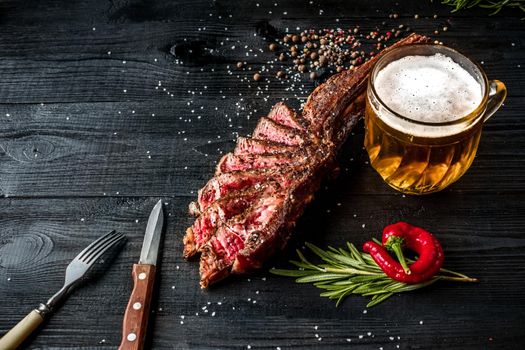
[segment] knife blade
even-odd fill
[[[132,274],[134,285],[124,316],[122,332],[122,339],[118,350],[143,350],[145,341],[151,301],[155,278],[155,272],[158,256],[158,252],[161,240],[164,219],[162,202],[160,199],[154,207],[149,217],[139,260],[138,264],[133,265]]]

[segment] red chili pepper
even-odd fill
[[[369,241],[364,244],[363,250],[371,255],[374,260],[385,273],[388,276],[393,279],[404,283],[411,284],[421,283],[431,278],[438,273],[443,263],[444,257],[443,251],[440,243],[431,233],[423,229],[409,224],[405,222],[399,222],[383,228],[382,245]],[[402,253],[402,246],[414,252],[418,255],[418,259],[408,267]],[[394,259],[388,252],[387,249],[392,250],[398,258],[399,262]]]

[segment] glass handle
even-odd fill
[[[504,101],[507,95],[507,90],[505,84],[498,80],[492,80],[489,84],[489,90],[490,88],[486,111],[485,112],[484,121],[488,120],[500,107]]]

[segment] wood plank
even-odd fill
[[[189,348],[230,348],[251,346],[292,348],[345,347],[347,338],[368,347],[389,344],[388,336],[402,337],[393,343],[405,346],[414,343],[423,345],[447,339],[453,345],[467,334],[466,347],[487,344],[489,335],[498,341],[511,342],[525,318],[522,306],[525,301],[524,271],[513,267],[525,264],[525,240],[522,235],[524,204],[520,195],[506,196],[504,207],[499,203],[484,200],[487,196],[473,195],[443,196],[438,200],[428,197],[410,199],[399,196],[361,195],[346,197],[344,192],[324,193],[299,223],[296,237],[285,254],[268,265],[287,266],[286,260],[294,257],[293,248],[301,246],[304,240],[338,246],[349,240],[358,244],[379,233],[383,225],[401,219],[423,225],[439,235],[447,252],[446,266],[480,278],[478,285],[439,284],[427,290],[398,296],[386,303],[363,314],[365,298],[353,297],[337,309],[331,301],[320,299],[314,287],[295,285],[292,280],[271,275],[264,269],[253,276],[235,278],[208,291],[198,290],[197,262],[185,262],[181,255],[181,235],[188,222],[184,207],[187,197],[167,198],[167,223],[160,275],[159,299],[155,314],[154,345],[160,349],[176,343]],[[104,232],[116,228],[125,233],[129,240],[106,272],[96,271],[95,279],[75,291],[34,340],[32,348],[51,344],[56,347],[73,348],[83,345],[92,348],[104,339],[104,347],[119,344],[120,323],[131,288],[130,267],[138,257],[148,212],[158,198],[6,199],[0,208],[1,242],[0,295],[4,296],[3,311],[0,317],[0,329],[5,330],[35,304],[48,298],[62,283],[64,268],[77,251]],[[494,319],[504,319],[506,323],[494,323]],[[320,343],[315,337],[315,333],[324,339]],[[484,207],[475,206],[479,202],[486,203]],[[366,332],[373,332],[374,338],[368,337]],[[439,322],[445,316],[448,323]],[[285,290],[288,297],[281,297]]]
[[[160,102],[154,106],[135,103],[120,103],[29,105],[10,105],[3,111],[9,111],[9,117],[4,116],[3,133],[0,137],[0,194],[11,197],[44,196],[107,196],[189,195],[194,194],[208,179],[221,155],[233,149],[235,136],[250,134],[257,120],[255,116],[247,119],[244,111],[238,113],[239,107],[231,104],[220,114],[221,102],[200,96],[189,108],[186,100],[167,103]],[[506,106],[487,122],[476,160],[465,177],[447,191],[495,193],[523,191],[524,175],[522,171],[524,164],[523,151],[525,147],[525,123],[522,117],[521,98],[509,97]],[[350,182],[355,193],[391,193],[367,163],[368,157],[362,149],[363,126],[359,125],[352,140],[347,144],[345,153],[341,158],[343,169],[349,169],[349,174],[337,183]],[[267,103],[254,102],[256,113],[265,113]],[[496,171],[503,168],[504,172]]]
[[[291,97],[297,94],[304,97],[312,90],[313,84],[305,79],[305,89],[286,92],[281,83],[270,74],[268,83],[254,84],[250,79],[254,71],[273,62],[277,65],[276,55],[266,50],[256,52],[261,48],[265,49],[271,36],[266,39],[256,32],[260,22],[255,19],[246,18],[242,23],[219,24],[211,20],[196,23],[188,20],[158,23],[118,24],[105,24],[94,31],[89,27],[71,29],[67,27],[53,27],[42,32],[41,26],[15,27],[8,31],[0,45],[0,49],[4,54],[0,64],[3,74],[3,81],[0,87],[0,103],[28,103],[126,101],[140,102],[158,100],[159,91],[154,89],[160,80],[175,99],[187,94],[188,90],[213,96],[239,96],[239,80],[237,74],[242,78],[243,96],[255,98],[260,86],[271,95]],[[519,49],[521,44],[522,22],[517,18],[502,22],[493,18],[482,22],[475,18],[455,18],[451,26],[451,30],[437,38],[478,60],[483,61],[490,76],[499,78],[509,84],[509,91],[516,96],[525,96],[525,91],[520,83],[525,77],[524,69],[517,69],[524,59],[524,51]],[[305,24],[305,19],[275,21],[267,24],[280,36],[289,28],[319,28],[339,26],[355,26],[355,21],[312,20]],[[423,34],[432,34],[434,29],[443,26],[442,22],[433,19],[423,21],[411,19],[410,27]],[[250,71],[228,73],[240,58],[248,62]],[[364,20],[363,32],[372,30],[382,23],[380,19]],[[183,48],[177,58],[170,53],[170,49],[177,45]],[[386,28],[397,25],[400,21],[390,21]],[[249,56],[245,56],[246,50],[255,50]],[[504,69],[509,66],[517,68],[511,71]],[[492,47],[488,54],[486,47]]]
[[[138,258],[148,213],[159,198],[165,198],[168,215],[157,299],[153,320],[151,349],[347,349],[350,345],[360,349],[397,348],[476,349],[485,348],[512,349],[525,347],[522,328],[525,323],[525,281],[524,192],[525,107],[523,22],[519,11],[505,10],[497,16],[486,16],[488,10],[474,9],[453,14],[437,1],[270,1],[100,1],[66,2],[54,0],[26,3],[9,0],[0,2],[0,126],[0,261],[0,335],[61,286],[68,261],[95,238],[113,228],[124,232],[129,240],[109,267],[102,263],[88,282],[74,293],[24,349],[113,349],[119,344],[122,317],[131,289],[131,266]],[[251,76],[264,65],[273,72],[282,64],[274,62],[276,55],[265,50],[269,42],[287,32],[311,28],[352,27],[359,24],[364,34],[384,22],[386,29],[403,23],[426,35],[446,25],[450,30],[435,37],[482,63],[489,76],[506,82],[510,94],[503,108],[486,123],[476,160],[466,176],[445,191],[429,196],[404,196],[390,189],[370,167],[362,147],[363,128],[360,124],[341,155],[342,175],[325,185],[300,221],[286,251],[251,276],[235,277],[205,292],[198,288],[198,263],[183,261],[181,236],[192,220],[187,215],[187,205],[212,173],[219,156],[232,149],[235,136],[250,134],[258,118],[282,99],[297,109],[317,83],[300,76],[293,88],[265,73],[265,81],[255,84]],[[305,241],[337,247],[350,240],[359,246],[372,236],[379,237],[383,226],[401,219],[428,228],[439,237],[446,251],[445,266],[479,278],[478,285],[437,284],[425,290],[400,295],[364,314],[365,298],[352,297],[338,308],[330,301],[319,298],[319,290],[267,273],[271,266],[285,267]],[[247,61],[247,70],[232,69],[238,60]],[[388,19],[390,13],[400,13],[400,20]]]

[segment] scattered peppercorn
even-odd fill
[[[275,68],[274,73],[279,79],[292,75],[292,71],[304,73],[309,72],[310,79],[315,80],[324,72],[341,72],[347,69],[354,69],[378,54],[381,50],[390,45],[397,38],[404,36],[406,32],[410,32],[411,28],[400,22],[394,25],[385,21],[380,25],[360,34],[361,30],[359,25],[346,29],[337,28],[331,29],[309,29],[294,33],[283,35],[282,39],[268,44],[269,51],[277,52],[275,61],[285,62],[289,58],[293,63],[293,67],[279,66]],[[401,18],[399,13],[392,13],[388,16],[393,19]],[[436,35],[441,31],[447,31],[448,27],[442,27],[435,31]],[[420,14],[414,14],[414,19],[420,19]],[[263,79],[259,71],[259,79]],[[387,24],[392,29],[387,29]]]
[[[253,80],[255,81],[259,81],[263,78],[262,77],[260,73],[255,73],[253,76]]]
[[[238,63],[237,61],[236,67],[239,68],[239,69],[243,67],[243,63],[239,61]]]

